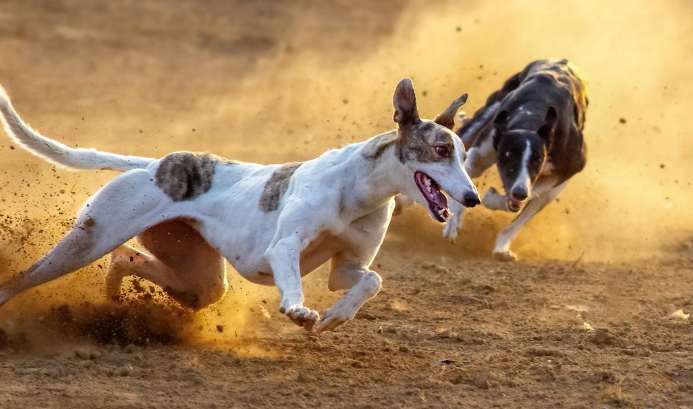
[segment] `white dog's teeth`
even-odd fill
[[[430,188],[429,189],[430,191],[431,184],[431,180],[427,178],[425,180],[425,185]]]

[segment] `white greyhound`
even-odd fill
[[[220,300],[228,289],[224,258],[244,277],[254,283],[277,286],[281,294],[280,311],[293,321],[309,330],[325,331],[333,329],[353,318],[362,305],[380,291],[381,277],[370,269],[390,222],[395,194],[404,193],[429,208],[433,218],[444,223],[450,215],[443,189],[451,198],[469,207],[480,203],[479,196],[461,161],[464,146],[452,129],[454,114],[466,100],[465,93],[432,122],[419,118],[412,81],[406,78],[398,84],[394,96],[396,130],[328,152],[303,163],[263,165],[230,161],[208,154],[176,152],[159,159],[112,154],[90,149],[74,149],[40,135],[21,120],[0,86],[0,109],[8,135],[22,147],[58,166],[74,169],[109,169],[123,172],[92,196],[80,210],[74,229],[36,263],[0,286],[0,306],[19,293],[85,267],[112,251],[112,263],[105,282],[108,296],[118,298],[123,277],[133,275],[154,282],[181,304],[197,310]],[[321,316],[305,306],[300,278],[331,259],[329,290],[347,290],[346,294]],[[123,244],[136,236],[150,255]]]

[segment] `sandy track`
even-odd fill
[[[387,249],[379,260],[385,283],[382,293],[340,332],[313,336],[292,327],[278,313],[266,318],[256,307],[242,336],[235,338],[228,326],[215,342],[165,345],[155,343],[133,346],[94,345],[84,331],[85,324],[97,325],[103,314],[90,321],[64,322],[58,345],[46,345],[24,353],[5,348],[1,359],[0,390],[5,407],[267,407],[283,404],[299,407],[479,407],[594,408],[602,405],[644,407],[690,407],[693,403],[693,362],[690,356],[693,328],[688,321],[666,318],[676,307],[690,310],[693,300],[681,278],[692,272],[679,261],[660,261],[647,268],[619,265],[552,263],[501,265],[486,261],[463,262],[415,258],[403,262],[394,249]],[[315,279],[309,291],[309,298],[320,290],[321,279]],[[182,319],[182,326],[190,330],[194,325]],[[42,328],[54,328],[54,323],[44,323]]]
[[[534,221],[518,241],[518,250],[530,260],[510,265],[488,260],[493,236],[508,217],[476,209],[466,223],[467,235],[455,246],[443,241],[423,211],[412,211],[395,221],[375,266],[384,278],[383,292],[340,332],[310,337],[276,313],[277,294],[232,278],[233,289],[224,301],[196,316],[165,303],[147,283],[131,286],[130,302],[117,306],[103,301],[103,269],[108,260],[13,300],[0,313],[0,407],[188,408],[237,407],[456,407],[595,408],[612,407],[693,408],[693,328],[688,320],[668,317],[677,310],[692,313],[690,245],[681,245],[680,238],[690,235],[690,165],[677,154],[689,147],[688,116],[681,115],[691,97],[678,89],[686,80],[686,63],[658,68],[656,49],[671,59],[691,47],[681,2],[667,10],[633,6],[585,34],[546,40],[528,29],[546,23],[577,30],[573,20],[548,19],[551,8],[528,9],[515,1],[500,11],[481,2],[309,1],[58,1],[32,2],[5,0],[0,8],[0,81],[7,87],[21,115],[41,132],[71,144],[155,156],[174,150],[209,150],[228,157],[264,162],[306,159],[331,147],[379,133],[391,127],[390,92],[399,78],[413,74],[423,114],[432,116],[462,90],[470,92],[473,108],[505,77],[533,58],[564,53],[589,73],[592,104],[587,124],[591,163],[560,200]],[[0,278],[15,274],[52,246],[68,227],[79,204],[114,174],[61,172],[12,147],[6,138],[0,141]],[[671,17],[671,25],[638,44],[639,55],[654,56],[637,64],[611,45],[595,41],[596,34],[628,46],[622,28],[640,29],[651,16]],[[307,278],[306,291],[310,306],[325,310],[337,296],[326,292],[324,269]],[[615,54],[641,82],[635,86],[603,59]],[[593,14],[575,5],[571,15],[579,22],[593,21]],[[655,151],[646,141],[667,134],[670,145]],[[616,161],[613,148],[621,142],[628,154]],[[508,22],[536,15],[539,22],[515,25]],[[643,101],[657,105],[662,115],[651,115]],[[586,48],[564,50],[563,45],[584,44]]]

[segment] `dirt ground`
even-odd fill
[[[104,300],[103,277],[109,259],[17,297],[0,310],[0,408],[256,408],[265,407],[660,408],[693,408],[693,327],[687,315],[693,312],[693,231],[690,151],[693,147],[690,86],[693,43],[690,2],[518,1],[420,1],[138,0],[0,0],[0,79],[23,118],[43,133],[71,145],[156,157],[175,150],[210,151],[229,158],[266,163],[307,159],[329,149],[391,129],[391,92],[399,78],[413,76],[422,115],[431,117],[462,92],[470,92],[470,113],[505,79],[536,57],[568,57],[589,77],[590,110],[585,134],[590,151],[588,168],[522,232],[514,247],[523,260],[509,265],[490,259],[494,236],[511,218],[476,208],[465,222],[465,234],[456,245],[442,240],[440,227],[417,208],[395,219],[374,266],[384,279],[383,289],[352,321],[332,334],[310,335],[277,313],[278,292],[242,281],[230,271],[231,291],[220,303],[195,314],[174,305],[146,282],[129,283],[127,301],[118,304]],[[2,280],[30,265],[65,233],[81,203],[115,175],[111,172],[72,173],[54,168],[18,148],[3,136],[0,142],[0,276]],[[327,292],[325,267],[305,278],[306,304],[322,312],[340,296]],[[481,189],[499,183],[492,175],[479,181]]]

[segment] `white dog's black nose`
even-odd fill
[[[464,201],[462,204],[466,207],[473,207],[482,203],[478,194],[478,193],[473,192],[469,192],[464,194]]]

